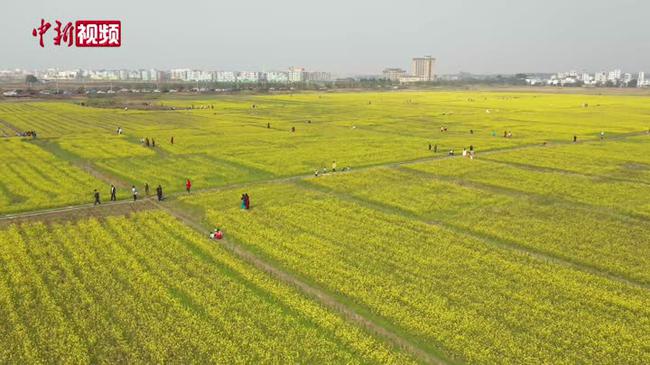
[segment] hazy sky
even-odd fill
[[[408,68],[410,57],[429,54],[437,57],[439,73],[471,72],[478,73],[552,72],[576,68],[592,71],[620,67],[628,71],[650,70],[650,0],[644,0],[360,0],[235,0],[182,0],[168,1],[118,0],[102,1],[80,0],[2,0],[0,7],[0,68],[82,67],[87,68],[200,68],[214,70],[257,70],[284,69],[292,65],[342,74],[376,74],[386,67]],[[71,21],[82,19],[117,19],[123,22],[123,46],[118,49],[54,47],[50,39],[42,50],[30,31],[40,23],[42,17],[54,24],[54,20]]]

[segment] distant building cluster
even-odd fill
[[[233,83],[257,83],[261,82],[278,83],[323,82],[333,81],[332,76],[329,72],[308,71],[299,67],[292,67],[285,71],[271,71],[267,72],[249,71],[210,71],[185,68],[165,71],[152,69],[129,70],[125,69],[117,70],[89,70],[81,69],[67,70],[51,69],[29,72],[25,70],[0,70],[0,80],[16,80],[23,79],[28,75],[33,75],[40,79],[48,81],[61,80],[117,81],[154,82],[176,81],[181,82],[210,82]]]
[[[561,72],[554,74],[547,78],[528,78],[526,81],[531,85],[573,86],[575,85],[600,86],[650,87],[650,80],[646,79],[645,72],[641,72],[634,74],[628,72],[624,72],[620,69],[615,69],[610,71],[603,71],[592,73],[573,71]]]
[[[426,56],[422,57],[417,57],[412,59],[411,66],[411,73],[399,68],[386,68],[382,74],[384,79],[396,82],[404,83],[421,82],[433,81],[436,77],[435,68],[436,59],[430,56]]]

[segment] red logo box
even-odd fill
[[[75,22],[75,43],[76,47],[121,47],[121,21],[115,20],[79,20]]]

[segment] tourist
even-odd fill
[[[158,200],[158,201],[162,201],[163,199],[163,191],[161,185],[158,185],[157,189],[156,187],[156,192]]]
[[[337,167],[336,161],[333,161],[332,164],[332,172],[336,172],[336,165]]]
[[[135,186],[133,184],[131,191],[132,189],[133,201],[137,201],[138,192]]]
[[[110,200],[112,201],[116,201],[116,187],[112,184],[111,183],[110,196]]]
[[[189,195],[192,185],[190,179],[188,178],[186,181],[186,190]]]
[[[101,204],[100,199],[100,195],[99,193],[95,188],[94,193],[94,205],[96,205]]]

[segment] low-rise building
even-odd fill
[[[398,81],[403,77],[407,76],[407,74],[405,70],[398,68],[387,68],[383,70],[382,74],[384,78],[384,79],[392,81]]]

